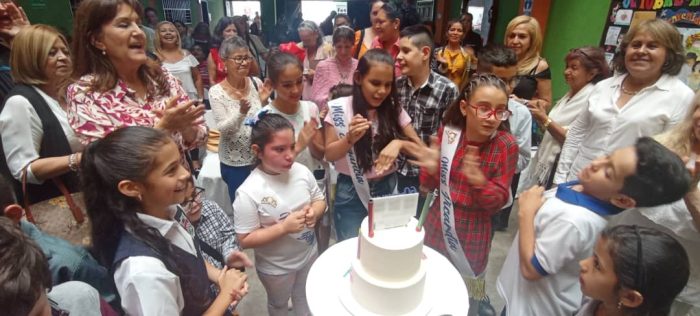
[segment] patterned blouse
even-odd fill
[[[489,142],[480,144],[467,141],[463,132],[460,140],[461,144],[457,147],[450,171],[450,180],[449,184],[454,207],[455,230],[464,252],[473,271],[477,275],[481,274],[486,268],[491,244],[491,216],[501,209],[508,201],[510,184],[515,171],[518,158],[518,147],[515,139],[510,133],[499,131]],[[425,244],[433,248],[449,258],[442,233],[442,226],[439,206],[443,203],[438,198],[433,205],[427,216],[425,226]],[[481,169],[488,181],[484,186],[474,186],[469,184],[466,177],[461,171],[462,161],[466,153],[467,145],[478,146],[481,160]],[[420,179],[421,185],[430,189],[439,188],[439,174],[432,176],[421,168]],[[438,133],[440,144],[443,133],[442,127]]]
[[[92,74],[83,76],[76,82],[70,85],[67,90],[68,110],[68,119],[71,126],[83,144],[87,144],[91,142],[104,137],[116,129],[127,126],[139,126],[154,127],[159,120],[154,111],[164,109],[168,100],[173,96],[179,95],[178,103],[189,101],[187,94],[174,76],[164,70],[169,86],[169,93],[165,95],[156,95],[155,91],[148,91],[146,99],[142,101],[136,97],[135,91],[127,87],[125,81],[119,80],[113,89],[102,92],[92,91],[90,87],[95,78]],[[205,141],[207,133],[204,123],[197,125],[197,134],[195,139],[192,143],[186,144],[180,132],[172,132],[171,135],[182,153],[186,151],[197,147]]]

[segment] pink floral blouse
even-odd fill
[[[155,111],[164,109],[168,100],[175,95],[179,96],[178,103],[189,101],[186,93],[175,77],[164,69],[170,89],[168,95],[156,95],[154,91],[149,91],[145,100],[139,100],[132,89],[128,88],[124,81],[119,80],[113,89],[103,92],[97,92],[90,89],[94,76],[90,74],[82,77],[76,82],[70,85],[67,90],[68,110],[68,119],[71,126],[82,143],[86,144],[104,137],[116,129],[127,126],[139,126],[154,127],[159,120]],[[186,145],[180,132],[172,132],[171,136],[180,149],[181,153],[187,150],[195,148],[205,141],[207,133],[204,123],[197,125],[197,135],[194,142]]]

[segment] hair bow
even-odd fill
[[[244,122],[244,124],[248,126],[255,127],[259,121],[263,118],[268,114],[269,110],[265,109],[258,112],[255,116],[246,118]]]

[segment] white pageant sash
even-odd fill
[[[449,184],[449,180],[452,162],[460,139],[461,129],[456,129],[449,125],[445,125],[443,131],[441,146],[440,169],[440,209],[442,229],[445,245],[449,255],[457,269],[463,277],[475,278],[475,274],[471,268],[459,240],[455,228],[454,211]]]
[[[354,152],[354,146],[351,146],[346,156],[348,162],[352,173],[351,177],[356,191],[365,208],[368,209],[368,203],[370,199],[370,190],[368,181],[358,164],[356,156]],[[350,99],[346,97],[333,100],[328,103],[330,114],[339,139],[342,139],[347,134],[349,121],[346,117],[346,114],[344,110],[345,104]],[[372,132],[370,129],[368,132]]]

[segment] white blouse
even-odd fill
[[[187,93],[189,98],[192,100],[197,100],[202,98],[198,95],[197,91],[192,74],[192,68],[196,67],[200,64],[195,57],[189,53],[185,53],[185,57],[178,61],[174,63],[163,62],[163,67],[167,69],[170,73],[180,80],[182,86]]]
[[[641,90],[635,95],[620,109],[616,104],[620,94],[620,89],[623,79],[628,75],[622,74],[599,82],[595,87],[589,98],[587,108],[581,111],[579,116],[570,127],[561,154],[556,174],[553,183],[562,183],[577,179],[577,173],[598,157],[608,154],[617,149],[633,145],[640,136],[652,136],[668,130],[682,120],[690,108],[694,95],[693,91],[675,76],[663,75],[652,85]]]
[[[21,182],[22,169],[38,158],[42,139],[44,131],[40,118],[28,99],[18,94],[6,100],[4,108],[0,114],[0,134],[2,138],[3,151],[5,155],[9,170],[14,178]],[[82,151],[83,146],[68,123],[67,114],[57,101],[36,87],[33,87],[47,103],[50,109],[59,122],[66,136],[72,152]],[[42,184],[44,180],[39,180],[32,172],[31,167],[27,167],[27,183]]]
[[[220,131],[221,135],[219,146],[219,153],[220,161],[226,165],[235,167],[248,166],[254,164],[255,158],[250,147],[251,127],[244,124],[246,118],[251,118],[255,116],[261,108],[260,98],[258,92],[249,77],[249,92],[246,98],[250,104],[250,108],[246,115],[240,114],[240,101],[232,98],[225,92],[220,83],[213,86],[209,91],[209,99],[216,123],[216,128]],[[256,78],[256,83],[258,87],[262,87],[262,82]]]
[[[554,164],[556,157],[561,151],[561,145],[549,132],[545,132],[536,154],[533,158],[522,185],[518,188],[524,190],[536,185],[546,182],[551,173],[556,166]],[[551,120],[566,129],[577,117],[579,113],[587,107],[589,97],[594,88],[594,84],[590,83],[580,89],[572,98],[569,92],[557,102],[549,114]]]

